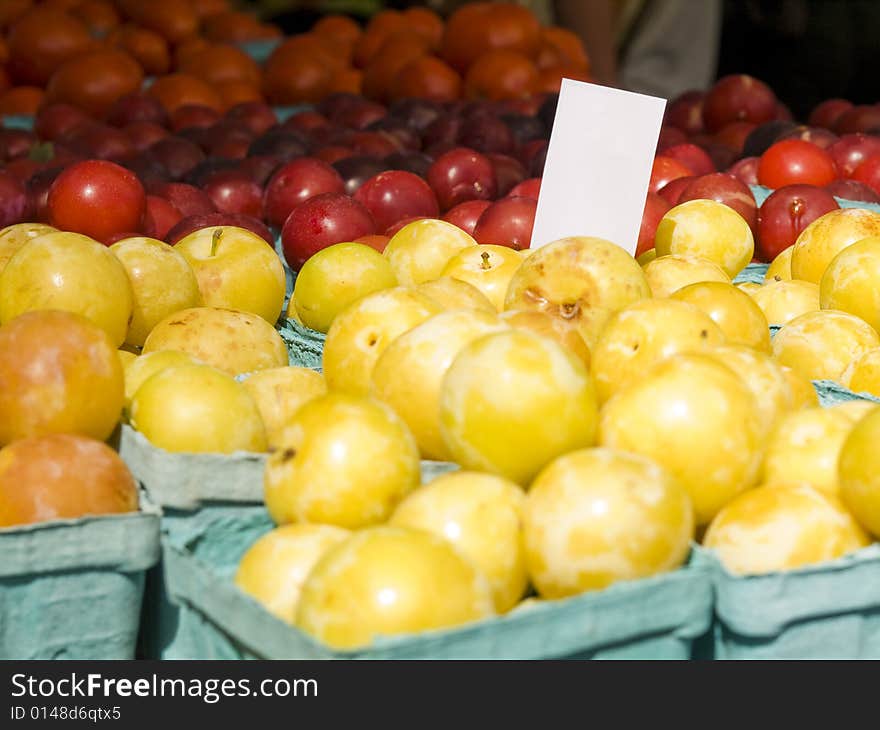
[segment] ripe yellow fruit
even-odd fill
[[[880,349],[874,349],[863,354],[857,359],[852,361],[843,374],[841,379],[843,384],[852,391],[859,393],[868,393],[875,396],[880,397]]]
[[[473,238],[455,225],[436,219],[421,219],[408,224],[399,230],[388,242],[383,253],[390,264],[398,282],[403,286],[413,286],[439,278],[449,259],[462,249],[478,244]]]
[[[853,518],[838,501],[804,485],[786,486],[766,485],[742,494],[721,511],[709,527],[703,544],[715,552],[728,571],[735,574],[758,574],[790,570],[835,559],[866,546],[870,540]]]
[[[132,319],[125,342],[136,347],[142,347],[149,333],[164,318],[184,309],[201,306],[202,299],[195,273],[187,261],[176,248],[158,240],[146,237],[133,237],[116,242],[109,248],[125,268],[131,284],[134,298]]]
[[[231,453],[239,451],[262,452],[267,448],[265,430],[255,403],[243,386],[226,373],[206,365],[184,365],[165,369],[153,375],[140,386],[131,401],[130,420],[132,427],[139,431],[154,445],[167,451],[193,453]]]
[[[286,291],[286,276],[280,258],[273,248],[261,237],[250,231],[236,226],[214,226],[193,232],[176,243],[174,247],[188,261],[196,275],[204,304],[208,306],[230,308],[254,314],[274,326],[281,313]]]
[[[56,228],[44,224],[27,222],[10,225],[0,230],[0,274],[10,258],[29,241],[37,237],[48,233],[57,232]]]
[[[741,345],[730,345],[713,348],[706,354],[727,367],[737,375],[754,396],[756,406],[766,433],[772,429],[782,415],[793,407],[793,397],[788,378],[782,370],[782,366],[769,355]]]
[[[419,484],[420,466],[418,450],[414,439],[402,420],[387,406],[371,398],[334,393],[312,399],[298,410],[278,437],[278,446],[270,455],[264,473],[265,503],[270,516],[278,525],[294,522],[316,522],[354,529],[384,522],[403,498]]]
[[[203,364],[186,353],[172,350],[163,350],[149,353],[138,356],[124,370],[125,382],[125,414],[129,414],[131,401],[134,395],[143,383],[153,375],[167,368],[186,365]]]
[[[530,310],[511,310],[501,313],[500,317],[503,322],[517,329],[522,329],[534,332],[538,334],[550,337],[568,349],[580,359],[586,367],[590,368],[591,358],[590,349],[575,326],[568,321],[559,318],[545,312]]]
[[[781,369],[788,381],[790,388],[792,399],[792,410],[819,406],[819,401],[817,392],[810,379],[805,377],[788,366],[781,365]]]
[[[856,399],[836,404],[829,409],[841,413],[850,419],[851,423],[856,424],[869,414],[875,411],[878,407],[878,403],[871,401]]]
[[[319,372],[307,368],[285,366],[262,370],[252,374],[243,381],[243,385],[255,400],[265,427],[270,448],[277,446],[281,432],[300,407],[312,399],[327,394],[326,382]]]
[[[82,315],[105,331],[116,348],[125,341],[132,315],[134,302],[132,288],[124,267],[108,248],[88,237],[73,233],[57,231],[33,238],[14,254],[0,274],[0,324],[4,324],[26,312],[38,310],[62,310]]]
[[[264,319],[254,314],[236,310],[212,307],[197,307],[178,312],[165,318],[152,330],[143,347],[144,354],[161,350],[175,350],[186,353],[195,359],[233,375],[248,373],[263,369],[284,366],[290,362],[287,348],[278,332]]]
[[[666,298],[683,287],[698,282],[710,281],[729,284],[731,280],[721,267],[708,259],[687,255],[669,255],[656,258],[644,267],[644,273],[654,298]]]
[[[867,237],[880,235],[880,214],[861,208],[848,208],[831,211],[813,221],[801,233],[796,240],[791,258],[791,270],[792,278],[811,282],[818,285],[827,267],[837,254],[852,244]]]
[[[763,481],[767,483],[792,484],[807,484],[824,493],[837,495],[839,491],[837,471],[838,458],[844,442],[853,427],[851,419],[844,413],[835,408],[827,409],[814,407],[800,410],[785,415],[779,422],[768,440],[764,463]]]
[[[795,245],[791,245],[778,254],[771,263],[766,271],[764,279],[765,283],[769,283],[775,281],[784,281],[792,279],[791,266],[791,260]]]
[[[876,329],[880,328],[880,235],[855,242],[842,251],[829,263],[820,281],[820,308],[843,311],[861,318]]]
[[[820,309],[820,290],[818,285],[810,282],[795,280],[770,282],[761,287],[750,295],[763,312],[769,325],[784,325],[800,315]]]
[[[877,445],[880,441],[880,411],[874,410],[856,424],[844,443],[838,462],[838,475],[842,500],[858,521],[876,537],[880,538],[880,450]]]
[[[681,288],[672,294],[672,298],[689,303],[701,309],[717,324],[730,344],[742,345],[768,354],[771,350],[768,320],[762,310],[749,295],[732,285],[718,282],[700,282]]]
[[[462,249],[449,259],[441,275],[465,281],[478,288],[492,303],[498,312],[504,311],[505,298],[510,280],[523,261],[519,253],[513,249],[505,246],[485,244]]]
[[[773,339],[772,346],[774,355],[779,362],[792,368],[811,380],[839,380],[849,363],[872,349],[880,347],[880,337],[874,329],[862,320],[850,314],[833,310],[822,310],[801,315],[782,327]]]
[[[458,355],[444,377],[440,399],[441,434],[453,458],[465,468],[499,474],[521,485],[528,484],[547,463],[564,453],[594,444],[597,413],[595,392],[588,372],[580,360],[553,340],[530,332],[510,330],[484,336],[470,343]]]
[[[447,541],[424,531],[390,526],[381,526],[361,531],[330,550],[317,564],[303,586],[297,617],[297,627],[335,649],[353,649],[369,645],[375,638],[458,626],[493,615],[493,601],[487,579]]]
[[[365,395],[369,393],[372,372],[376,362],[387,347],[397,338],[442,310],[441,305],[424,295],[405,287],[396,287],[368,295],[358,300],[337,315],[327,334],[322,359],[323,370],[329,390]]]
[[[487,577],[492,591],[496,613],[506,613],[520,601],[527,587],[528,577],[526,572],[522,525],[522,510],[526,495],[516,484],[497,476],[467,471],[459,471],[443,475],[409,495],[396,509],[388,523],[394,526],[425,530],[448,540]]]
[[[428,297],[437,302],[445,309],[468,309],[494,313],[498,310],[479,289],[465,281],[446,276],[422,283],[415,287],[415,291]]]
[[[761,464],[764,430],[758,409],[751,392],[731,370],[705,355],[676,355],[659,363],[641,379],[619,393],[605,404],[600,415],[599,445],[645,455],[667,469],[680,481],[691,497],[698,524],[707,524],[726,503],[738,494],[756,484]]]
[[[124,399],[123,370],[117,351],[103,330],[81,316],[69,312],[46,310],[25,313],[0,327],[0,447],[16,440],[51,434],[77,434],[104,441],[110,436],[120,419]]]
[[[265,607],[270,613],[290,624],[294,625],[302,587],[315,564],[332,548],[352,535],[348,530],[328,525],[297,524],[278,527],[259,538],[247,551],[240,560],[234,579],[236,585]]]
[[[654,364],[676,353],[705,351],[726,342],[721,330],[709,316],[694,305],[671,299],[646,299],[632,304],[614,315],[602,331],[591,355],[591,370],[600,404],[631,383],[643,377]]]
[[[449,460],[451,455],[441,435],[439,403],[443,378],[457,355],[469,343],[487,334],[506,329],[495,314],[462,309],[441,312],[394,340],[378,359],[372,373],[372,394],[392,408],[406,423],[414,435],[424,459]]]
[[[527,563],[532,581],[542,598],[555,599],[604,588],[618,581],[642,578],[679,567],[687,558],[694,533],[694,515],[690,499],[684,489],[671,474],[650,460],[638,455],[607,449],[596,448],[576,451],[554,461],[538,475],[527,495],[524,512],[524,528]]]
[[[592,347],[600,331],[611,315],[633,302],[650,296],[650,291],[642,269],[626,250],[604,239],[591,237],[569,237],[551,243],[538,249],[528,256],[511,279],[505,301],[505,310],[521,309],[543,311],[575,324],[586,343]]]
[[[130,351],[126,350],[119,349],[117,352],[124,371],[135,359],[139,356]]]
[[[327,247],[309,258],[297,274],[293,292],[287,312],[295,311],[304,325],[319,332],[326,333],[337,315],[350,304],[363,296],[397,286],[397,280],[389,262],[381,253],[363,243],[345,242]]]
[[[736,288],[752,297],[755,292],[759,291],[763,286],[754,282],[743,282],[735,284]]]
[[[713,200],[699,199],[679,204],[666,213],[659,223],[655,237],[655,246],[659,258],[671,254],[697,256],[711,261],[719,265],[732,279],[750,262],[754,254],[754,240],[751,230],[745,220],[731,208]]]

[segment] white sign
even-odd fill
[[[602,237],[617,244],[634,254],[636,247],[655,151],[666,103],[663,99],[564,78],[548,149],[530,248],[536,248],[563,237],[579,235]]]

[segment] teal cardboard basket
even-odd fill
[[[255,540],[273,527],[265,511],[251,510],[236,514],[218,511],[202,512],[185,533],[181,531],[163,535],[163,558],[168,596],[179,608],[176,641],[163,653],[163,659],[579,659],[688,659],[695,639],[706,632],[710,624],[712,597],[709,569],[695,565],[649,579],[621,583],[605,589],[564,600],[528,603],[508,614],[453,629],[380,639],[361,651],[334,651],[271,615],[234,585],[233,577],[240,558]]]
[[[173,453],[154,446],[140,433],[125,424],[120,433],[119,453],[152,501],[161,508],[161,531],[163,543],[186,544],[204,533],[206,524],[221,525],[230,539],[247,541],[242,551],[250,544],[251,522],[256,517],[264,532],[271,528],[263,502],[263,476],[267,455],[243,452],[228,455]],[[200,630],[168,595],[168,553],[166,548],[162,561],[148,574],[141,640],[142,651],[149,658],[199,658],[190,647],[199,640]],[[441,474],[459,468],[450,462],[422,461],[421,480],[424,484]]]
[[[791,571],[758,575],[740,576],[729,573],[711,550],[696,548],[695,562],[710,569],[715,592],[714,653],[715,659],[880,659],[880,544],[875,544],[835,561]]]
[[[0,645],[0,660],[64,659],[83,660],[134,659],[141,615],[146,571],[158,562],[160,551],[158,510],[143,500],[140,512],[50,522],[0,530]]]

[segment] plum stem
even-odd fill
[[[223,228],[218,228],[213,231],[212,237],[212,242],[211,247],[210,256],[215,256],[217,247],[223,234]]]
[[[489,262],[490,257],[488,252],[483,252],[481,255],[482,260],[481,265],[482,270],[488,270],[492,267]]]

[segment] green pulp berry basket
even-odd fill
[[[143,498],[140,512],[57,521],[0,530],[0,554],[4,555],[0,569],[0,659],[10,660],[57,659],[95,660],[116,659],[134,659],[141,613],[146,572],[160,559],[159,511]]]
[[[621,583],[609,588],[564,600],[527,602],[507,615],[452,629],[376,640],[370,647],[355,651],[334,651],[278,619],[237,588],[232,581],[239,559],[255,540],[273,527],[265,511],[255,510],[245,513],[202,513],[190,532],[163,536],[163,557],[168,595],[179,608],[179,640],[165,652],[164,658],[261,659],[541,659],[553,658],[662,659],[689,659],[694,640],[709,628],[713,596],[707,567],[694,565],[648,579]]]

